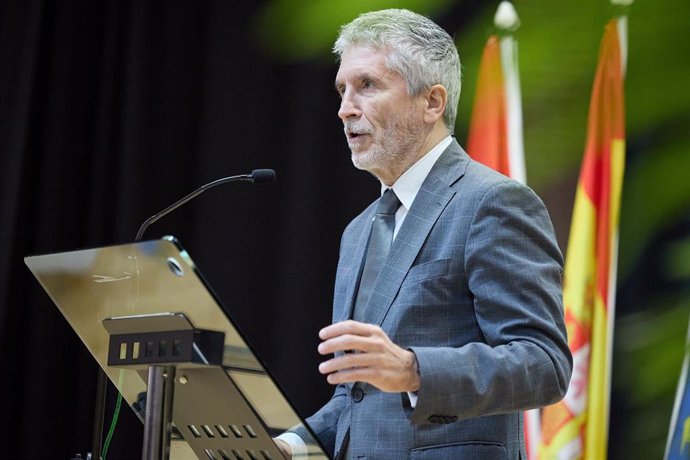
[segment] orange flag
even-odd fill
[[[578,459],[601,460],[607,457],[611,355],[613,331],[619,211],[625,156],[624,132],[623,60],[619,35],[619,26],[625,27],[625,18],[612,19],[606,26],[600,49],[599,60],[590,102],[587,139],[575,200],[564,272],[564,302],[569,344],[574,360],[573,374],[568,392],[564,400],[542,410],[542,445],[540,451],[540,459]]]
[[[476,160],[524,184],[526,180],[524,154],[521,98],[517,43],[510,33],[517,29],[520,22],[512,2],[504,1],[498,6],[494,19],[495,28],[502,30],[501,37],[492,34],[488,39],[482,55],[474,104],[467,144],[468,153]],[[524,425],[525,437],[528,460],[537,460],[540,441],[540,413],[538,409],[525,412]]]
[[[517,46],[512,36],[507,36],[500,38],[496,35],[491,35],[486,43],[481,60],[473,110],[468,135],[467,150],[472,158],[506,175],[524,183],[525,177],[522,131],[522,115],[517,58]]]

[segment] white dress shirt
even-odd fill
[[[399,229],[420,189],[422,184],[428,175],[434,165],[445,149],[449,146],[452,141],[452,136],[447,136],[401,175],[391,187],[400,201],[401,205],[396,212],[395,219],[394,240],[397,235]],[[381,183],[381,196],[389,188],[386,184]]]

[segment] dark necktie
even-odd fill
[[[366,253],[366,258],[359,285],[353,313],[353,319],[361,321],[364,317],[364,311],[376,281],[390,249],[393,239],[395,224],[395,214],[401,203],[392,189],[387,189],[379,201],[372,227]]]

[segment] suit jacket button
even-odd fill
[[[361,402],[364,396],[364,393],[362,389],[357,387],[354,387],[351,392],[351,396],[354,402],[358,403]]]

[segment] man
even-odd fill
[[[521,411],[559,401],[566,393],[572,365],[564,327],[560,280],[562,259],[545,206],[531,190],[471,160],[452,137],[460,89],[460,61],[451,37],[431,20],[406,10],[386,10],[364,14],[343,27],[333,49],[341,60],[335,83],[342,100],[339,112],[355,166],[374,174],[382,183],[382,196],[351,222],[343,233],[335,286],[333,324],[320,331],[319,353],[333,356],[318,367],[336,389],[331,401],[306,421],[329,454],[336,458],[399,459],[517,459],[525,455]],[[283,451],[297,450],[306,431],[299,429],[278,439]]]

